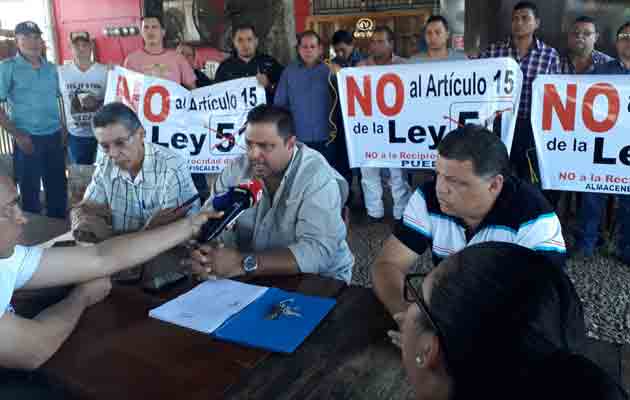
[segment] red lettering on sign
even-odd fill
[[[577,88],[577,84],[571,84],[567,85],[567,102],[566,107],[562,102],[561,98],[553,84],[545,84],[544,87],[543,113],[542,120],[542,129],[546,131],[552,130],[552,113],[554,110],[560,122],[562,127],[565,131],[573,131],[575,127],[576,104]]]
[[[155,123],[160,123],[164,121],[168,117],[170,110],[170,95],[168,91],[165,87],[161,86],[152,86],[146,90],[144,101],[144,112],[145,116],[150,122]],[[154,113],[151,105],[152,99],[154,95],[160,95],[161,99],[160,113]]]
[[[399,114],[404,104],[404,86],[399,76],[393,73],[389,73],[382,76],[379,80],[377,86],[377,102],[379,109],[384,116],[392,117]],[[389,84],[394,85],[395,91],[395,95],[394,104],[391,106],[385,103],[384,94],[385,87]]]
[[[593,132],[600,133],[606,132],[613,128],[619,116],[620,104],[619,94],[615,88],[610,83],[597,83],[588,89],[584,96],[582,111],[582,118],[586,127]],[[596,120],[593,110],[593,105],[596,98],[601,95],[606,96],[608,103],[608,112],[605,118],[600,121]]]
[[[371,77],[367,75],[363,77],[363,91],[359,88],[357,83],[353,77],[346,77],[348,106],[348,114],[352,117],[356,116],[355,101],[356,100],[361,108],[362,111],[365,116],[372,116],[371,82]]]

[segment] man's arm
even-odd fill
[[[109,279],[99,279],[78,286],[71,291],[68,297],[56,304],[49,307],[32,319],[24,319],[7,311],[0,319],[0,366],[6,368],[33,370],[37,368],[45,362],[55,353],[70,334],[76,325],[82,312],[88,307],[102,300],[109,293],[111,286]]]
[[[419,255],[407,247],[392,234],[386,241],[382,249],[371,268],[372,281],[374,286],[374,290],[377,296],[386,307],[391,315],[405,311],[408,305],[404,300],[403,296],[404,278],[419,257]]]
[[[288,82],[288,73],[289,69],[288,67],[283,70],[275,92],[273,102],[274,100],[274,105],[284,107],[286,108],[289,107]]]
[[[219,215],[206,212],[185,218],[172,224],[154,229],[116,237],[103,242],[94,246],[82,247],[65,247],[52,248],[44,250],[40,264],[33,276],[23,288],[28,289],[63,285],[78,282],[83,282],[110,275],[124,269],[140,264],[177,245],[196,235],[203,224],[210,218],[215,218]]]

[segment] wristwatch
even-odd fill
[[[246,255],[243,259],[242,263],[242,267],[245,272],[246,276],[252,274],[257,270],[258,266],[257,260],[255,255],[251,254],[250,255]]]

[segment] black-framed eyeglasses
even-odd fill
[[[441,341],[441,345],[446,355],[446,349],[445,338],[442,332],[438,326],[423,297],[421,288],[422,282],[426,276],[426,274],[420,273],[410,273],[405,276],[404,283],[404,288],[403,295],[406,302],[418,304],[417,305],[425,315],[432,329]]]

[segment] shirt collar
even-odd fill
[[[154,153],[153,144],[145,142],[144,145],[144,157],[142,167],[137,176],[133,179],[128,171],[122,169],[111,160],[113,166],[112,169],[113,180],[122,179],[134,185],[138,185],[144,182],[146,176],[148,171],[149,165],[153,164],[152,160],[154,159]]]
[[[19,51],[17,51],[15,56],[16,62],[21,63],[29,66],[32,67],[32,66],[31,62],[26,59]],[[48,62],[44,57],[40,56],[41,67],[42,66],[46,65]]]
[[[541,50],[542,46],[543,45],[541,39],[540,41],[536,35],[534,35],[532,44],[530,47],[530,51],[533,47],[537,50]],[[505,47],[511,48],[515,50],[517,49],[513,46],[513,42],[511,34],[507,39],[506,44],[505,42]]]

